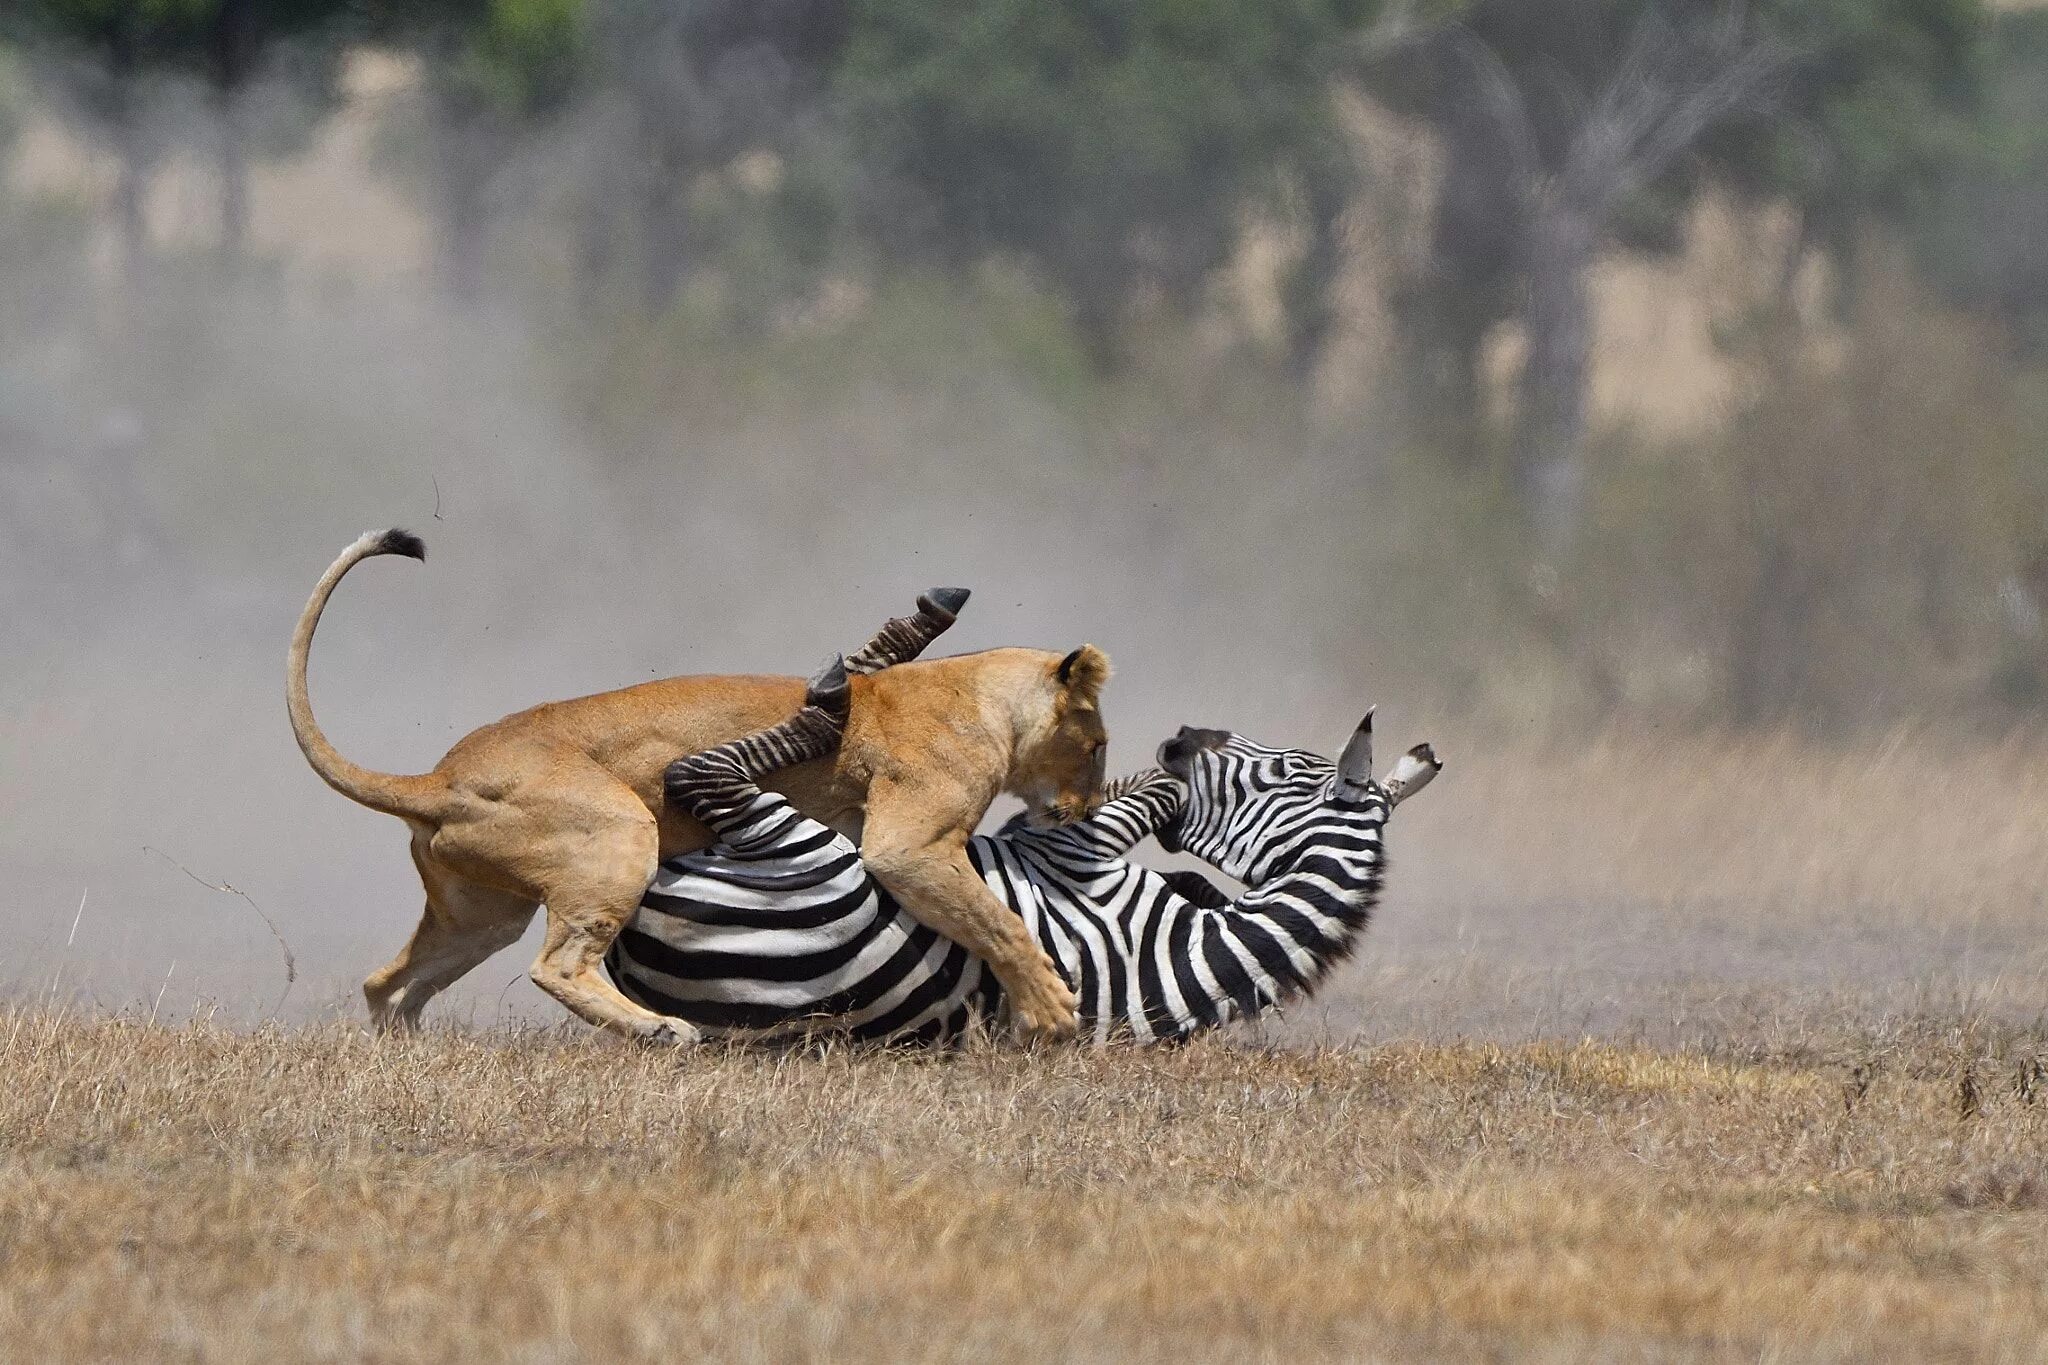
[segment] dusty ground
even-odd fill
[[[553,1031],[444,1032],[393,1042],[341,1026],[248,1031],[23,1011],[0,1015],[0,1332],[14,1358],[333,1359],[1047,1358],[2039,1358],[2048,1339],[2047,1034],[1959,1020],[1812,1021],[1803,1044],[1664,1052],[1612,1044],[1418,1044],[1297,1050],[1211,1042],[1174,1052],[659,1056]]]

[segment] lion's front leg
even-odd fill
[[[1030,937],[1021,918],[1002,904],[976,874],[966,852],[966,837],[981,812],[969,809],[972,795],[944,783],[877,779],[870,788],[861,854],[868,871],[915,919],[977,955],[993,970],[1009,1001],[1017,1029],[1026,1037],[1054,1039],[1073,1036],[1078,1030],[1077,1000],[1047,955]]]

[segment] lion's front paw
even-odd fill
[[[683,1048],[695,1045],[701,1041],[702,1036],[696,1028],[682,1020],[664,1019],[639,1035],[639,1041],[647,1046]]]
[[[1056,1041],[1074,1037],[1079,1031],[1078,998],[1050,968],[1043,965],[1028,990],[1013,995],[1013,1024],[1019,1036],[1027,1041]]]

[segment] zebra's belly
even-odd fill
[[[666,863],[644,902],[607,957],[607,967],[625,995],[651,1010],[686,1021],[713,1036],[813,1030],[865,1039],[945,1039],[967,1031],[975,1014],[992,1015],[997,997],[994,978],[974,956],[916,921],[863,872],[856,856],[821,859],[802,866],[729,865],[695,856]]]
[[[865,873],[854,848],[834,841],[786,858],[744,859],[692,853],[664,864],[638,912],[606,957],[607,968],[628,998],[716,1037],[805,1030],[869,1040],[948,1040],[997,1013],[1001,987],[979,959],[916,920]],[[1141,896],[1115,896],[1116,905],[1097,905],[1046,870],[1019,861],[987,841],[975,840],[969,855],[991,893],[1020,918],[1078,996],[1082,1035],[1100,1042],[1119,1037],[1145,1043],[1179,1037],[1228,1017],[1223,992],[1199,977],[1190,916],[1157,916]]]

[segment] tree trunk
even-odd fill
[[[597,317],[613,282],[618,253],[613,221],[617,197],[586,185],[580,189],[574,216],[575,252],[575,296],[578,312],[585,317]]]
[[[1562,200],[1546,196],[1537,199],[1528,247],[1527,353],[1521,376],[1519,426],[1515,446],[1515,478],[1541,552],[1553,561],[1564,557],[1575,539],[1583,510],[1585,477],[1582,463],[1592,343],[1589,279],[1597,241],[1592,215]]]
[[[215,102],[218,133],[220,241],[221,254],[230,262],[238,261],[245,252],[250,212],[249,175],[242,91],[238,85],[221,89]]]
[[[114,194],[117,227],[121,246],[123,270],[131,285],[140,277],[145,265],[149,247],[146,214],[146,199],[149,169],[139,118],[132,95],[123,93],[113,129],[118,163]]]
[[[1125,359],[1116,307],[1105,291],[1085,285],[1072,287],[1072,318],[1084,355],[1097,378],[1114,378],[1123,372]]]
[[[142,273],[148,248],[146,199],[149,165],[138,99],[138,61],[132,36],[125,28],[117,29],[110,42],[108,69],[112,84],[111,131],[117,164],[114,198],[116,224],[121,247],[123,272],[131,286]]]
[[[1737,608],[1729,635],[1727,674],[1729,720],[1738,725],[1759,725],[1770,713],[1772,690],[1769,677],[1769,618],[1776,598],[1784,592],[1786,555],[1775,541],[1765,549],[1757,581]]]
[[[666,180],[646,188],[641,205],[641,286],[643,310],[650,316],[662,314],[674,301],[689,273],[688,215],[682,187]]]
[[[1765,544],[1757,575],[1745,599],[1739,603],[1729,636],[1728,699],[1731,723],[1739,726],[1762,727],[1784,718],[1797,695],[1802,678],[1799,638],[1807,617],[1807,595],[1800,584],[1798,567],[1790,546],[1773,534]]]
[[[488,191],[499,148],[488,115],[443,103],[443,126],[438,135],[441,195],[439,252],[443,283],[450,296],[461,302],[475,302],[483,293],[490,222]]]
[[[1342,183],[1327,175],[1311,177],[1308,246],[1286,280],[1283,298],[1287,349],[1286,360],[1289,373],[1299,384],[1311,381],[1337,320],[1337,285],[1343,262],[1340,228],[1345,205]]]
[[[222,256],[231,262],[240,260],[246,244],[249,213],[249,179],[245,121],[245,93],[251,72],[253,44],[252,20],[246,0],[229,0],[221,5],[212,34],[211,74],[219,176],[219,243]]]
[[[482,296],[485,248],[488,221],[480,177],[459,166],[449,173],[444,192],[441,252],[445,285],[455,299],[469,303]]]
[[[1437,278],[1414,286],[1400,311],[1407,393],[1416,416],[1441,445],[1448,463],[1462,474],[1477,471],[1486,452],[1485,398],[1481,383],[1481,359],[1486,338],[1495,319],[1480,308],[1472,290]]]

